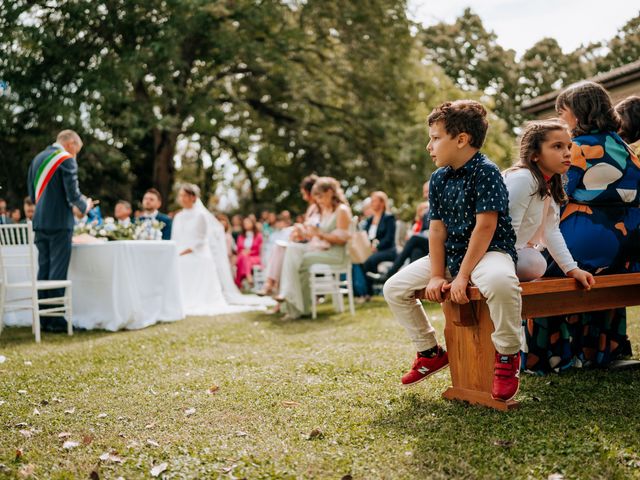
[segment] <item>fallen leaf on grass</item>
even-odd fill
[[[19,469],[18,472],[19,476],[23,478],[27,478],[32,476],[33,475],[35,470],[35,466],[32,464],[27,464]]]
[[[32,431],[28,430],[19,430],[19,433],[23,435],[26,438],[30,438],[32,435]]]
[[[82,443],[85,445],[90,445],[92,442],[94,438],[93,436],[89,434],[85,434],[82,438]]]
[[[298,402],[294,401],[283,401],[282,404],[286,407],[296,407],[302,405]]]
[[[495,440],[493,443],[494,446],[496,446],[505,448],[509,448],[513,446],[514,444],[514,442],[509,440]]]
[[[23,455],[23,450],[21,449],[16,449],[15,456],[15,461],[18,462],[22,461]]]
[[[124,460],[123,458],[117,455],[117,452],[106,452],[101,455],[100,455],[99,459],[104,462],[110,462],[123,464]]]
[[[162,473],[167,470],[168,466],[169,465],[165,462],[160,464],[153,467],[150,472],[151,476],[156,477],[157,477]]]
[[[103,419],[101,418],[105,418],[109,415],[106,413],[100,413],[100,414],[96,416],[98,417],[97,418]]]
[[[154,428],[156,424],[154,423],[149,424],[145,425],[145,429],[150,429]]]
[[[237,464],[234,464],[229,467],[222,468],[222,472],[226,474],[228,474],[238,466]]]
[[[70,441],[65,441],[63,444],[63,448],[69,450],[70,450],[79,446],[81,444],[78,442],[68,440]]]
[[[318,439],[323,437],[323,435],[322,431],[316,428],[311,431],[308,436],[308,440]]]
[[[189,408],[184,411],[185,416],[190,416],[196,413],[196,409],[194,408]]]
[[[58,438],[61,439],[65,439],[70,437],[73,435],[69,432],[62,432],[58,434]]]
[[[147,439],[147,444],[156,447],[160,447],[160,444],[157,442],[151,439]]]

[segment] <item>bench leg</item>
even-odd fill
[[[495,350],[491,337],[494,329],[486,302],[482,300],[463,305],[459,305],[447,300],[442,304],[446,322],[445,331],[446,344],[449,357],[452,385],[443,393],[443,397],[450,400],[460,400],[475,404],[479,404],[496,409],[506,411],[517,407],[519,402],[512,400],[506,402],[501,400],[494,400],[491,396]]]

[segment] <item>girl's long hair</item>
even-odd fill
[[[620,128],[620,120],[613,106],[608,93],[600,84],[589,81],[583,81],[567,87],[557,98],[555,106],[557,113],[568,107],[577,119],[577,125],[571,132],[573,137],[588,134],[595,130],[601,132],[617,132]]]
[[[557,204],[562,205],[568,201],[566,193],[564,189],[562,176],[557,174],[553,175],[548,183],[545,179],[543,174],[537,162],[532,161],[535,157],[540,155],[542,150],[542,145],[547,139],[549,133],[553,131],[567,131],[566,125],[561,121],[557,119],[551,120],[533,121],[526,124],[523,130],[520,140],[520,150],[518,162],[505,173],[521,168],[525,168],[531,171],[537,182],[537,190],[536,194],[542,199],[550,195]]]

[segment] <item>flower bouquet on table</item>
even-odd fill
[[[107,217],[101,225],[96,221],[78,222],[74,228],[74,237],[85,236],[90,236],[103,241],[128,240],[134,239],[134,226],[117,223],[112,217]]]
[[[77,223],[74,228],[74,235],[73,239],[74,243],[96,243],[96,241],[140,240],[161,240],[164,223],[156,220],[144,220],[124,223],[115,221],[113,217],[106,217],[102,225],[95,221],[81,221]]]
[[[147,219],[143,220],[139,220],[132,224],[134,229],[133,234],[133,239],[138,240],[162,240],[162,230],[165,226],[164,222],[153,219]]]

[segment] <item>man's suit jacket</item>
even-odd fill
[[[155,219],[165,224],[162,230],[162,240],[171,240],[172,220],[169,216],[158,211],[155,216],[151,215],[140,215],[139,220]]]
[[[80,192],[78,182],[78,170],[76,158],[68,158],[57,168],[43,192],[36,206],[33,222],[33,230],[72,230],[74,226],[74,218],[72,210],[72,205],[76,206],[81,212],[85,212],[87,207],[86,199]],[[32,161],[29,168],[27,185],[29,195],[34,203],[36,194],[34,183],[38,170],[45,159],[56,151],[62,149],[61,145],[55,144],[48,147],[37,155]]]
[[[378,225],[376,236],[378,242],[377,250],[382,251],[395,248],[395,241],[396,221],[394,215],[385,213],[382,216]],[[364,227],[364,231],[368,231],[373,221],[373,215],[367,219]]]

